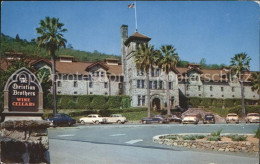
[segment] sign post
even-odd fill
[[[23,67],[11,75],[6,84],[4,90],[4,110],[2,114],[5,118],[3,123],[1,123],[1,158],[1,163],[50,163],[49,156],[49,150],[48,133],[47,129],[50,123],[42,119],[43,111],[43,94],[41,86],[38,80],[34,74],[27,69]]]

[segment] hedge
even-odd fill
[[[249,105],[246,105],[245,108],[246,115],[248,113],[259,113],[260,105],[251,105],[253,106]],[[236,113],[241,116],[242,116],[242,106],[240,105],[233,107],[229,109],[228,108],[229,113]]]
[[[130,108],[130,97],[126,96],[112,96],[94,95],[57,95],[57,108],[60,109],[101,109],[99,110],[118,108],[116,109],[123,108]],[[53,98],[51,94],[50,93],[45,101],[44,99],[45,109],[52,109],[53,107]]]

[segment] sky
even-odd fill
[[[258,3],[247,1],[181,1],[137,1],[136,4],[138,32],[152,38],[150,44],[154,45],[157,50],[162,45],[170,44],[174,46],[181,60],[185,60],[198,63],[204,57],[207,64],[224,64],[229,65],[231,57],[238,53],[247,53],[252,59],[250,63],[251,70],[255,71],[259,71],[259,35],[260,9]],[[107,1],[103,2],[97,1],[58,1],[46,2],[42,1],[12,2],[4,2],[1,6],[1,32],[14,38],[18,33],[20,38],[30,40],[38,36],[35,29],[39,26],[39,22],[47,16],[52,17],[58,17],[68,30],[64,35],[68,42],[72,45],[74,49],[93,52],[95,50],[103,53],[110,54],[121,55],[120,34],[120,29],[121,25],[128,25],[128,36],[132,35],[135,31],[135,10],[126,6],[134,1]]]

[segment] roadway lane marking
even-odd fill
[[[113,137],[118,136],[122,136],[127,134],[112,134],[114,135],[109,135]]]
[[[59,137],[71,137],[76,135],[73,134],[68,134],[64,135],[56,135]]]
[[[124,143],[128,144],[135,144],[135,143],[143,141],[143,139],[137,139],[135,140],[131,140],[127,142]]]

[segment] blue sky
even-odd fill
[[[165,44],[171,44],[175,46],[179,55],[182,60],[187,60],[191,62],[199,62],[201,58],[205,58],[207,64],[230,64],[230,58],[236,54],[242,52],[246,52],[252,59],[251,64],[251,70],[259,70],[259,6],[256,2],[242,1],[209,1],[205,2],[201,1],[196,2],[186,1],[158,1],[154,2],[142,1],[137,1],[138,32],[153,38],[150,42],[157,48]],[[35,28],[39,26],[39,21],[47,16],[60,18],[60,22],[64,23],[68,30],[65,34],[66,39],[75,49],[87,51],[92,51],[97,50],[104,53],[111,54],[120,55],[120,27],[123,23],[129,26],[129,35],[133,34],[135,30],[134,9],[128,9],[126,6],[134,1],[128,1],[110,2],[112,1],[101,2],[94,1],[88,2],[80,1],[76,2],[70,1],[58,2],[33,2],[28,1],[26,2],[3,2],[1,9],[1,32],[7,35],[14,37],[19,33],[20,38],[30,40],[37,37]]]

